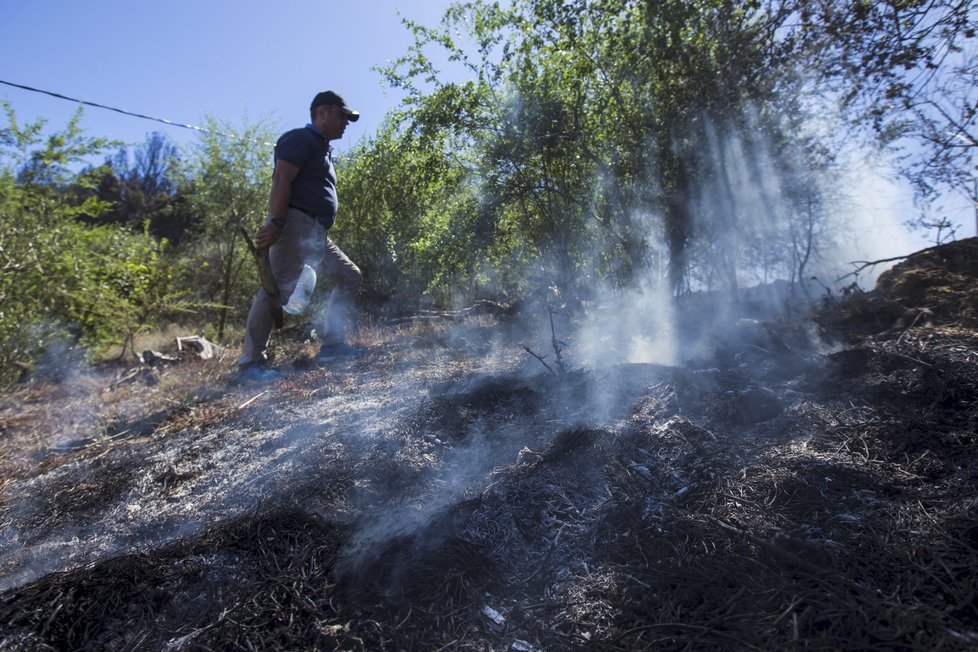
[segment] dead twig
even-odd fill
[[[555,354],[557,370],[555,371],[545,360],[545,356],[541,356],[530,349],[526,346],[522,346],[524,350],[535,358],[552,374],[556,376],[561,376],[567,374],[567,366],[562,355],[562,349],[568,345],[557,339],[553,315],[553,308],[548,306],[548,312],[551,330],[551,344]]]
[[[857,277],[859,273],[866,269],[880,264],[904,260],[912,256],[916,256],[936,249],[939,247],[932,247],[910,254],[871,261],[853,261],[850,263],[856,267],[854,271],[840,277],[835,281],[838,282],[850,276]]]
[[[561,351],[562,347],[566,347],[566,343],[561,342],[556,338],[552,307],[548,307],[549,317],[550,321],[552,340],[552,344],[555,354],[558,368],[561,375],[566,374],[567,371],[566,366],[563,360]]]
[[[237,409],[243,409],[249,405],[268,392],[268,390],[265,390],[251,398],[246,401],[240,405],[239,405]]]
[[[544,357],[537,354],[530,349],[529,349],[525,344],[522,348],[528,353],[535,358],[552,374],[556,376],[557,374],[550,365],[546,362]]]

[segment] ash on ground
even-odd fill
[[[78,405],[80,393],[107,401],[105,386],[19,395],[3,407],[4,482],[0,496],[0,649],[200,650],[217,649],[507,650],[758,649],[975,649],[978,645],[978,496],[978,408],[978,241],[973,239],[922,252],[883,275],[875,290],[822,299],[813,314],[739,322],[736,328],[718,329],[710,354],[682,367],[635,364],[553,373],[516,346],[499,347],[494,334],[512,328],[483,316],[399,331],[358,360],[325,370],[298,363],[287,379],[264,389],[223,385],[187,395],[168,408],[161,380],[111,390],[122,419],[75,447],[58,445],[59,432],[42,426],[41,406]]]

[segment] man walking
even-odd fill
[[[323,361],[353,357],[364,351],[346,343],[353,300],[362,280],[361,271],[327,236],[336,216],[338,201],[330,141],[341,138],[348,123],[358,121],[359,113],[351,109],[340,95],[332,91],[323,91],[315,96],[310,107],[311,122],[302,128],[290,130],[281,136],[275,147],[275,162],[266,223],[255,233],[255,244],[259,249],[268,248],[270,266],[284,302],[291,295],[304,265],[312,267],[320,278],[327,277],[334,285],[325,314],[318,317],[314,327],[322,343],[318,358]],[[246,380],[272,379],[280,374],[266,367],[266,348],[274,322],[265,289],[259,289],[249,312],[241,357],[237,360],[241,377]]]

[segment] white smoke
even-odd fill
[[[870,152],[852,152],[843,164],[842,185],[834,191],[839,199],[839,231],[829,266],[837,274],[833,279],[856,272],[864,263],[904,256],[933,245],[923,233],[911,231],[906,224],[917,215],[912,191],[886,160]],[[858,282],[863,289],[871,289],[877,277],[899,261],[889,261],[867,267],[854,276],[847,276],[847,283]]]
[[[620,291],[608,289],[581,323],[573,339],[575,361],[587,367],[602,367],[623,363],[652,363],[666,365],[677,365],[678,357],[675,306],[668,288],[662,283],[645,282],[636,287]]]

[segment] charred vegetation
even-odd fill
[[[156,425],[60,451],[55,426],[25,402],[51,400],[56,390],[36,387],[4,400],[0,554],[2,649],[383,649],[538,650],[571,649],[973,649],[978,643],[975,570],[978,565],[978,406],[978,340],[971,310],[978,295],[973,239],[915,254],[883,275],[874,290],[823,299],[810,317],[742,318],[714,329],[685,365],[617,364],[591,369],[574,368],[571,341],[568,373],[551,374],[517,345],[466,347],[494,329],[459,317],[393,332],[364,358],[330,369],[303,368],[268,389],[242,388],[205,373],[209,394],[184,386],[185,398],[164,415],[159,392],[172,392],[179,365],[159,373],[153,386],[134,380],[91,395],[143,425],[136,401]]]

